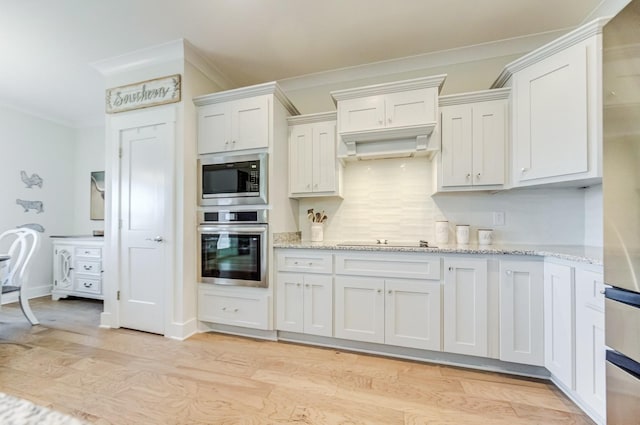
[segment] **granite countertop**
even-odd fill
[[[505,244],[481,245],[476,244],[462,245],[440,245],[434,248],[385,246],[342,246],[343,241],[303,242],[274,243],[274,248],[306,249],[319,249],[349,251],[372,251],[395,252],[419,252],[439,254],[472,254],[495,255],[521,255],[549,257],[597,265],[603,265],[603,251],[601,247],[596,247],[572,245],[509,245]]]

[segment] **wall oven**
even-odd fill
[[[267,287],[268,283],[266,275],[267,261],[267,241],[268,235],[267,210],[253,210],[237,211],[222,210],[218,211],[201,211],[201,225],[197,228],[200,242],[199,257],[199,281],[205,283],[240,286]]]
[[[199,201],[201,206],[232,205],[259,205],[267,203],[267,153],[243,155],[216,154],[200,156],[198,163],[198,172]]]

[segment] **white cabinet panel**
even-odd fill
[[[506,101],[494,101],[473,104],[473,168],[473,186],[494,185],[502,185],[505,181],[506,122]]]
[[[303,332],[304,328],[303,317],[304,300],[303,285],[303,275],[290,273],[277,273],[277,312],[276,316],[277,324],[277,329],[280,330],[295,332]]]
[[[472,150],[472,109],[467,105],[456,105],[442,108],[442,151],[441,155],[442,167],[442,186],[464,186],[472,184],[473,161]]]
[[[333,280],[332,276],[320,275],[304,275],[304,333],[329,337],[333,335]]]
[[[336,153],[336,133],[335,122],[329,123],[320,123],[313,126],[313,130],[312,163],[312,185],[313,192],[339,192]]]
[[[260,290],[254,291],[247,288],[218,288],[213,285],[205,284],[199,284],[198,313],[198,319],[203,321],[264,330],[269,330],[269,307],[272,298],[265,292]]]
[[[488,353],[488,339],[487,334],[488,326],[487,295],[487,259],[456,259],[444,258],[444,312],[443,316],[444,324],[444,351],[486,357]]]
[[[574,380],[574,290],[573,267],[551,263],[545,263],[544,294],[545,367],[569,389],[575,389]]]
[[[219,152],[228,149],[231,136],[231,111],[228,104],[224,103],[208,105],[198,108],[198,154],[204,154],[214,152]]]
[[[435,119],[437,111],[437,90],[433,89],[419,89],[421,90],[404,91],[385,95],[385,115],[387,127],[395,127],[415,125],[424,123]]]
[[[381,277],[421,279],[440,279],[441,273],[441,261],[440,257],[427,257],[423,254],[417,253],[367,253],[363,254],[359,253],[351,254],[337,254],[335,257],[335,266],[337,274],[351,275],[367,275]]]
[[[576,390],[579,396],[602,418],[606,417],[606,353],[604,331],[604,296],[600,292],[604,289],[603,274],[597,272],[575,269],[576,299]]]
[[[542,262],[508,260],[500,262],[500,360],[540,366],[544,366],[544,266]]]
[[[292,127],[290,132],[289,151],[290,158],[289,163],[289,178],[290,190],[291,194],[298,193],[312,192],[313,174],[313,136],[311,126],[304,125]]]
[[[380,95],[341,101],[338,108],[339,114],[338,120],[341,132],[356,131],[368,129],[380,128],[384,127],[385,121],[385,108],[384,97]]]
[[[335,337],[377,343],[384,343],[384,304],[385,300],[384,293],[384,280],[375,278],[335,276]]]
[[[386,279],[385,284],[386,295],[385,310],[385,343],[400,346],[441,351],[441,338],[440,325],[441,287],[440,282],[397,280]]]

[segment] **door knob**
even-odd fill
[[[157,236],[153,238],[146,238],[145,240],[157,242],[163,242],[164,240],[162,236]]]

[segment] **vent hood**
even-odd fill
[[[438,110],[439,96],[446,74],[331,92],[332,97],[337,107],[337,123],[339,142],[338,157],[345,160],[399,157],[433,153],[437,150],[437,143],[431,143],[431,136],[438,123]]]

